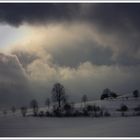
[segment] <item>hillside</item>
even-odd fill
[[[87,100],[86,105],[94,105],[98,106],[104,110],[105,111],[109,112],[111,115],[112,116],[120,116],[120,112],[115,110],[120,108],[121,105],[126,105],[128,108],[128,112],[127,110],[126,115],[134,115],[134,108],[138,107],[140,104],[140,96],[139,98],[135,98],[130,94],[126,94],[121,96],[120,96],[115,99],[110,99],[112,98],[108,99],[100,100],[88,101]],[[84,106],[83,103],[75,103],[74,106],[76,110],[82,110],[80,109]],[[47,107],[39,107],[39,112],[42,111],[46,112],[47,111]],[[31,115],[32,114],[32,110],[30,107],[27,112],[27,115]],[[17,110],[15,114],[17,116],[21,116],[21,111],[19,110]],[[14,114],[9,110],[8,112],[7,110],[7,116],[10,116]],[[3,116],[3,112],[1,110],[0,115],[1,116]],[[52,111],[52,107],[50,107],[50,112]]]
[[[62,136],[68,137],[72,137],[70,136],[77,137],[111,137],[133,137],[140,136],[139,129],[140,129],[140,125],[138,122],[140,121],[140,117],[138,116],[134,116],[134,108],[138,106],[140,103],[140,98],[135,99],[134,97],[128,97],[128,95],[124,95],[114,99],[109,99],[101,100],[89,101],[85,104],[88,105],[93,105],[100,106],[104,111],[108,111],[111,115],[110,117],[60,117],[23,117],[22,118],[21,113],[18,109],[14,115],[10,110],[5,117],[1,112],[0,123],[0,136],[28,136],[26,137],[33,136],[31,137],[36,136],[53,137],[57,136],[64,137]],[[125,113],[125,117],[120,117],[122,116],[120,111],[115,111],[121,106],[119,105],[124,104],[128,106],[128,111],[126,112]],[[76,103],[75,105],[75,109],[77,110],[81,110],[81,106],[84,106],[80,103]],[[38,112],[42,111],[46,112],[47,108],[45,107],[40,107]],[[28,111],[27,115],[32,115],[32,109],[28,109]],[[126,117],[126,116],[132,116],[130,117]],[[51,113],[51,109],[50,107],[50,111]]]

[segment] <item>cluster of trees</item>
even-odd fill
[[[52,89],[52,100],[55,104],[53,107],[54,112],[60,112],[60,109],[61,111],[63,107],[64,109],[64,104],[66,107],[67,103],[67,99],[65,94],[65,90],[64,86],[59,83],[58,83],[54,84],[54,85]],[[37,100],[36,101],[35,99],[31,101],[30,104],[31,109],[32,107],[33,112],[33,116],[39,116],[37,115],[42,116],[44,115],[44,112],[42,111],[39,112],[39,108]],[[23,116],[26,116],[27,111],[27,107],[23,106],[25,107],[21,107],[21,112]],[[51,102],[51,101],[48,97],[45,102],[46,107],[47,105],[47,110],[49,110]],[[47,112],[48,114],[50,113],[48,112]]]
[[[119,109],[116,110],[120,112],[121,112],[121,116],[128,116],[125,114],[128,110],[129,112],[129,109],[127,105],[123,104],[122,104]],[[133,108],[134,113],[133,116],[140,116],[140,105],[136,106],[138,107]]]
[[[124,104],[122,104],[119,109],[116,110],[119,111],[120,111],[122,116],[125,116],[125,112],[129,111],[128,110],[128,107]]]
[[[88,98],[87,95],[83,95],[81,99],[81,107],[77,108],[74,107],[74,103],[72,101],[71,103],[69,102],[65,92],[65,89],[63,85],[59,83],[55,83],[52,89],[51,95],[52,93],[52,100],[51,100],[48,98],[46,99],[45,104],[47,106],[47,110],[45,113],[42,109],[42,111],[39,111],[38,102],[36,100],[32,100],[30,103],[30,107],[32,108],[33,116],[41,116],[39,117],[46,116],[55,116],[59,117],[66,116],[91,116],[91,115],[96,117],[103,116],[110,116],[110,114],[106,111],[105,111],[101,108],[99,106],[93,105],[87,105]],[[21,107],[21,112],[24,117],[26,116],[27,112],[27,107],[23,106],[25,107]],[[53,105],[50,104],[53,102]]]
[[[108,99],[114,99],[118,97],[120,95],[116,95],[118,94],[114,92],[107,88],[105,89],[104,89],[102,94],[100,98],[101,100]],[[139,91],[138,90],[134,90],[132,93],[132,95],[134,98],[138,98],[140,95],[139,96]],[[127,99],[129,98],[127,97],[126,97]]]
[[[116,93],[107,88],[105,89],[104,89],[102,94],[100,98],[102,100],[110,98],[117,98],[118,96]]]
[[[59,83],[55,83],[51,91],[52,99],[48,98],[46,99],[45,104],[47,108],[47,110],[45,111],[41,110],[40,112],[39,110],[39,106],[37,100],[33,99],[30,103],[30,107],[32,110],[32,115],[35,116],[60,116],[93,116],[97,117],[102,116],[110,116],[111,114],[106,110],[96,105],[91,105],[87,104],[88,99],[87,95],[83,95],[81,99],[81,107],[75,107],[75,105],[73,102],[69,102],[65,92],[65,89],[63,85]],[[105,89],[104,89],[102,94],[100,98],[102,100],[110,98],[111,99],[117,98],[118,96],[116,93],[107,88]],[[124,115],[125,117],[125,112],[129,111],[128,110],[128,108],[126,105],[122,104],[119,109],[116,110],[119,111],[120,111],[123,117]],[[22,106],[20,109],[23,117],[24,117],[27,115],[28,109],[26,106]],[[133,93],[133,97],[138,98],[139,96],[139,92],[138,90],[134,90]],[[139,106],[133,109],[135,110],[133,111],[137,112],[137,115],[140,111],[140,106]],[[16,109],[14,105],[11,109],[11,110],[15,115]],[[4,110],[3,112],[6,116],[7,112],[8,111]]]

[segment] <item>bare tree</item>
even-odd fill
[[[46,107],[47,105],[48,111],[51,103],[50,100],[50,98],[47,98],[45,102]]]
[[[16,107],[14,106],[12,106],[11,110],[13,113],[14,115],[16,111]]]
[[[58,103],[58,107],[61,108],[62,107],[62,103],[66,100],[65,91],[65,90],[64,86],[59,83],[58,83],[54,84],[54,85],[52,89],[52,97],[53,101]]]
[[[38,103],[35,99],[30,102],[30,106],[31,106],[33,110],[34,116],[37,116],[38,110]]]
[[[22,116],[25,117],[27,112],[27,107],[24,106],[20,108],[21,110]]]
[[[81,100],[84,104],[84,108],[86,105],[86,101],[87,103],[88,99],[87,95],[83,95]]]

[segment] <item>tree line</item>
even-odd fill
[[[39,110],[39,106],[37,100],[33,99],[30,103],[30,107],[32,110],[31,116],[33,116],[37,117],[37,116],[41,117],[45,116],[52,117],[52,116],[57,117],[68,116],[66,117],[86,116],[91,116],[91,115],[95,117],[107,116],[111,116],[111,115],[108,110],[100,107],[95,104],[94,105],[90,105],[87,103],[88,99],[87,95],[85,93],[81,98],[81,107],[75,107],[75,105],[73,102],[69,102],[69,101],[66,94],[65,89],[63,85],[59,83],[55,83],[51,91],[52,98],[47,98],[45,102],[46,107],[47,107],[45,111],[41,110],[40,112]],[[116,93],[107,88],[105,89],[104,89],[102,94],[101,95],[100,99],[102,100],[109,99],[114,99],[118,97],[119,95]],[[125,116],[125,112],[126,112],[130,109],[124,104],[123,104],[115,111],[120,111],[122,116]],[[28,107],[24,106],[23,105],[20,109],[22,116],[25,117],[28,115]],[[139,92],[138,90],[134,90],[132,94],[132,95],[134,98],[138,98],[139,96]],[[139,116],[140,114],[140,106],[137,106],[134,110]],[[14,115],[16,111],[16,109],[14,105],[11,109]],[[6,110],[4,110],[3,113],[5,115],[7,114]]]

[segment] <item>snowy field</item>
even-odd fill
[[[76,136],[82,137],[86,136],[86,137],[90,136],[91,137],[106,137],[104,136],[111,137],[109,136],[118,137],[135,137],[140,136],[140,117],[118,117],[98,118],[51,118],[43,117],[45,118],[24,117],[26,118],[20,117],[10,117],[6,116],[8,117],[0,117],[0,136],[6,137],[13,136],[20,136],[24,137],[25,136],[29,137],[42,136],[46,137],[51,136],[55,136],[53,137],[59,136],[63,137],[64,136],[72,137],[70,136],[78,137]]]

